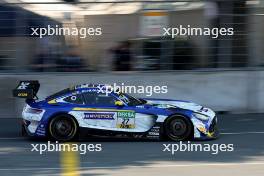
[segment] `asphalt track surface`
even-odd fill
[[[89,152],[84,155],[80,155],[80,164],[79,171],[81,175],[92,175],[96,176],[113,175],[137,175],[135,176],[144,175],[156,176],[165,175],[182,175],[195,176],[200,175],[207,176],[211,175],[218,176],[229,175],[236,176],[264,176],[264,114],[245,114],[243,115],[218,115],[219,124],[221,135],[219,139],[210,141],[193,141],[193,143],[226,144],[234,144],[234,152],[220,152],[214,155],[209,152],[176,152],[173,156],[171,153],[163,151],[163,144],[174,144],[173,142],[137,141],[125,140],[105,139],[81,141],[79,144],[83,144],[98,143],[102,144],[103,150],[100,152]],[[32,152],[31,144],[46,143],[45,141],[28,140],[27,138],[20,137],[20,131],[19,120],[15,118],[0,118],[0,176],[20,176],[33,175],[37,176],[52,175],[61,175],[61,153],[57,152],[47,152],[41,155],[37,152]]]

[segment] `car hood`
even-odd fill
[[[193,102],[179,100],[161,99],[143,99],[147,101],[147,104],[149,104],[155,107],[160,108],[169,109],[174,108],[178,108],[188,110],[202,114],[209,116],[215,116],[215,112],[208,108],[206,108],[200,105]]]

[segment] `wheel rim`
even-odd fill
[[[180,140],[186,137],[187,131],[188,133],[188,128],[186,122],[182,119],[174,119],[170,122],[169,129],[169,136],[173,138],[179,139]]]
[[[53,137],[58,140],[69,140],[74,136],[75,132],[76,128],[75,130],[74,122],[69,118],[57,118],[59,119],[55,119],[51,125],[51,131],[52,137]]]

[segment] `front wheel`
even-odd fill
[[[192,133],[192,124],[190,121],[190,120],[183,116],[179,115],[175,115],[175,116],[170,117],[166,123],[165,124],[165,131],[166,135],[170,140],[177,141],[182,141],[186,140],[190,138]]]
[[[50,121],[49,126],[49,131],[50,135],[53,140],[62,141],[69,141],[73,139],[76,136],[78,128],[76,121],[71,116],[67,115],[60,115],[55,117]]]

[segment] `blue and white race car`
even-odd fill
[[[217,118],[215,112],[210,109],[194,103],[186,101],[163,99],[156,99],[136,98],[125,93],[115,91],[108,94],[106,94],[101,90],[108,89],[103,85],[84,84],[65,89],[47,97],[43,100],[38,100],[37,95],[40,85],[38,81],[20,81],[19,85],[13,91],[13,95],[16,97],[26,98],[26,104],[22,112],[23,122],[23,128],[27,135],[38,137],[47,137],[59,141],[69,141],[83,136],[102,136],[125,137],[141,138],[160,139],[167,139],[175,141],[194,139],[212,139],[218,137],[217,122]]]

